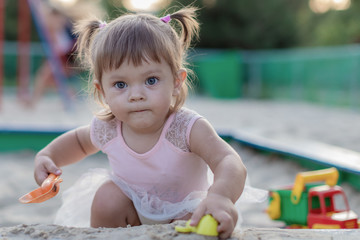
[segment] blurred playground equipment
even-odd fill
[[[18,41],[16,45],[17,49],[16,53],[17,57],[17,64],[15,64],[17,68],[17,83],[16,85],[18,98],[23,99],[29,94],[30,76],[30,70],[32,62],[30,58],[33,53],[32,52],[30,40],[32,19],[35,24],[37,32],[41,40],[42,46],[45,52],[45,56],[49,61],[51,70],[53,74],[57,89],[60,95],[64,105],[68,110],[71,106],[70,101],[70,97],[66,88],[67,82],[67,77],[59,55],[56,52],[54,44],[50,39],[49,32],[45,25],[45,20],[43,14],[39,12],[39,8],[40,4],[39,0],[18,0]],[[4,42],[4,24],[6,24],[6,19],[4,18],[5,8],[5,1],[0,1],[0,20],[2,18],[0,30],[0,55],[2,60],[0,63],[0,105],[4,89],[3,87],[7,72],[4,71],[3,56],[10,57],[15,52],[11,52],[11,43]],[[7,69],[9,59],[5,58],[5,69]],[[14,64],[13,60],[10,64]]]
[[[283,221],[291,228],[303,228],[326,229],[344,229],[359,228],[358,216],[350,208],[346,196],[342,188],[336,185],[337,183],[339,174],[336,168],[330,168],[328,169],[298,173],[293,186],[270,191],[270,200],[267,212],[271,219]],[[325,182],[325,185],[313,184],[321,181]]]
[[[360,45],[349,45],[347,46],[289,49],[277,50],[229,50],[197,49],[190,55],[189,61],[198,78],[197,89],[200,93],[221,99],[246,98],[277,99],[295,101],[305,101],[323,104],[356,108],[360,107],[360,69],[359,65]],[[54,52],[54,48],[49,38],[41,16],[35,6],[39,0],[18,0],[18,19],[18,39],[17,43],[4,41],[4,25],[7,21],[4,17],[5,7],[5,1],[0,1],[0,55],[0,105],[4,90],[3,86],[14,85],[11,81],[17,76],[16,87],[17,93],[20,98],[28,93],[30,79],[44,57],[50,60],[52,70],[56,78],[56,86],[66,108],[71,106],[68,94],[66,90],[67,77],[60,66],[59,58]],[[30,42],[30,33],[31,15],[41,41],[42,48],[36,43]],[[69,13],[85,7],[71,7]]]

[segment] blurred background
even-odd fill
[[[245,98],[268,99],[279,99],[289,101],[300,101],[354,108],[359,108],[360,104],[360,44],[360,2],[348,0],[305,0],[299,1],[277,0],[182,0],[175,1],[165,0],[12,0],[1,0],[0,55],[0,66],[1,92],[15,92],[19,98],[31,105],[39,99],[44,89],[37,89],[36,79],[45,60],[49,60],[50,69],[58,68],[64,64],[54,62],[54,42],[49,35],[46,15],[41,16],[40,3],[49,6],[73,22],[90,15],[96,15],[107,22],[124,12],[148,12],[161,16],[182,6],[192,4],[200,8],[199,17],[201,24],[200,41],[195,44],[195,48],[190,52],[189,61],[197,76],[194,80],[195,94],[224,99]],[[83,73],[73,66],[76,71],[54,73],[55,89],[62,97],[66,106],[70,93],[65,90],[69,85],[76,91],[84,86]],[[34,4],[33,9],[28,10],[28,2]]]

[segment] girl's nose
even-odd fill
[[[141,88],[139,87],[132,87],[129,93],[129,101],[131,102],[145,100],[145,96]]]

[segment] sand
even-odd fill
[[[0,237],[4,239],[22,240],[27,239],[65,239],[78,240],[89,239],[100,240],[104,239],[111,240],[125,239],[140,240],[213,240],[219,238],[198,235],[194,234],[181,234],[177,233],[173,230],[175,225],[182,224],[185,222],[175,222],[177,223],[148,226],[143,226],[127,228],[109,229],[71,228],[65,228],[60,226],[40,224],[14,226],[14,227],[1,228]],[[336,239],[357,240],[359,235],[359,230],[353,230],[338,231],[334,230],[292,230],[268,228],[245,228],[240,231],[234,232],[233,236],[228,240],[234,240],[238,239],[245,240],[260,240],[264,239],[289,240],[331,240]]]
[[[187,102],[187,106],[194,109],[204,116],[217,128],[224,128],[241,129],[252,134],[256,134],[268,137],[288,136],[294,138],[309,139],[323,142],[360,152],[360,111],[355,109],[345,109],[298,103],[271,101],[239,100],[228,101],[193,97]],[[119,229],[83,229],[69,228],[51,225],[55,214],[61,203],[60,195],[42,204],[23,205],[17,202],[17,198],[23,194],[37,187],[33,179],[33,159],[36,152],[25,150],[20,152],[0,153],[1,166],[0,173],[1,178],[0,185],[0,239],[134,239],[208,239],[202,236],[176,234],[173,229],[175,223],[168,225],[158,225]],[[54,96],[42,101],[34,110],[24,110],[11,95],[4,99],[2,111],[0,113],[0,128],[29,128],[68,129],[84,124],[88,124],[91,118],[93,108],[82,101],[75,101],[71,112],[64,111],[60,100]],[[293,162],[276,155],[265,155],[233,142],[233,146],[239,153],[248,169],[249,179],[252,186],[264,189],[274,188],[292,183],[297,172],[307,170]],[[284,225],[280,222],[271,221],[264,212],[267,203],[259,204],[245,204],[241,206],[243,220],[242,227],[233,234],[233,239],[266,239],[273,234],[279,239],[294,239],[292,234],[276,229]],[[61,185],[61,193],[65,190],[84,172],[89,168],[108,167],[106,159],[103,154],[97,154],[76,164],[63,168],[63,175],[64,181]],[[346,193],[351,207],[356,213],[360,214],[360,194],[347,184],[343,184]],[[331,232],[318,232],[320,238],[308,233],[298,232],[299,239],[331,239]],[[352,233],[348,232],[345,239],[352,239]]]
[[[109,240],[122,239],[130,239],[143,240],[147,239],[162,240],[168,240],[175,239],[179,240],[194,239],[214,239],[214,237],[203,237],[198,235],[180,234],[177,233],[173,230],[175,225],[180,223],[156,225],[151,227],[147,226],[131,227],[126,228],[110,229],[72,228],[65,228],[60,226],[39,224],[29,225],[22,225],[13,227],[3,228],[5,232],[2,237],[14,239],[24,239],[28,238],[41,239],[105,239]]]

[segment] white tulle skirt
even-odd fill
[[[76,183],[62,194],[62,205],[56,215],[54,223],[59,225],[75,227],[89,227],[90,223],[91,205],[96,192],[102,184],[111,179],[132,201],[139,215],[140,219],[144,219],[151,220],[152,223],[163,223],[168,222],[172,219],[177,219],[182,217],[189,213],[193,212],[199,204],[206,196],[206,191],[199,191],[190,193],[183,201],[176,203],[172,203],[167,201],[163,201],[155,196],[151,196],[144,192],[129,185],[114,175],[109,171],[105,169],[92,169],[82,175]],[[268,195],[266,191],[258,189],[245,185],[244,191],[236,205],[246,202],[255,203],[265,201]],[[242,221],[240,211],[239,215],[238,226]],[[208,179],[213,179],[210,175]],[[150,223],[148,221],[143,223]]]

